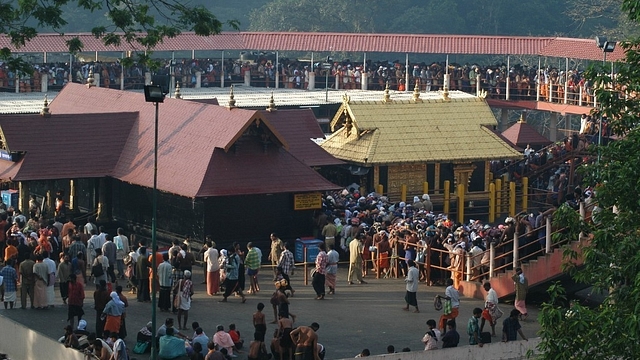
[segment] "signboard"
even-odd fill
[[[303,210],[322,209],[322,197],[321,193],[307,193],[303,194],[294,194],[294,210]]]

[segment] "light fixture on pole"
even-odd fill
[[[157,249],[157,239],[156,235],[157,229],[157,185],[158,151],[158,137],[159,103],[164,101],[165,94],[161,85],[152,85],[144,85],[145,102],[150,102],[155,104],[154,144],[154,163],[153,174],[152,213],[152,242],[151,246],[152,262],[152,269],[154,276],[157,269],[156,253]],[[157,305],[156,290],[156,282],[154,277],[151,282],[152,329],[151,330],[152,335],[151,348],[151,359],[155,360],[157,354],[156,343],[157,315],[156,311]]]

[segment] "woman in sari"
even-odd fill
[[[106,316],[106,320],[104,330],[109,332],[118,334],[120,330],[122,314],[124,313],[125,308],[125,304],[120,299],[116,291],[110,293],[111,299],[106,305],[102,313],[102,317]]]
[[[49,276],[48,267],[43,261],[44,259],[42,255],[38,254],[36,257],[36,263],[33,268],[35,279],[36,279],[34,291],[34,306],[38,309],[44,309],[48,307],[47,297],[46,293],[47,289]]]

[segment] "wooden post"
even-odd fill
[[[444,205],[443,211],[445,215],[449,215],[450,203],[450,181],[445,179],[444,184],[444,202],[443,207]]]
[[[307,263],[307,247],[303,245],[303,259],[304,277],[304,285],[308,285],[308,275],[309,275]]]
[[[513,244],[513,269],[517,268],[518,267],[519,255],[518,257],[519,250],[518,252],[519,244],[519,238],[517,232],[514,233]]]
[[[429,187],[429,183],[425,181],[424,183],[423,181],[423,194],[428,194]]]
[[[499,178],[495,180],[496,195],[496,199],[495,202],[496,206],[495,213],[496,217],[500,217],[502,210],[502,190],[503,192],[502,183],[502,179]]]
[[[515,182],[511,181],[509,184],[509,212],[510,216],[514,217],[516,214],[516,186]]]
[[[466,277],[466,281],[471,281],[472,263],[472,259],[470,254],[468,253],[467,252],[465,257],[466,261],[466,273],[467,271]]]
[[[529,211],[528,210],[528,177],[523,177],[522,180],[522,210],[525,212]]]
[[[493,242],[491,242],[490,245],[490,253],[489,272],[489,276],[490,280],[494,275],[495,263],[495,246]]]
[[[76,191],[75,182],[72,178],[70,181],[69,204],[69,210],[74,211],[75,209],[75,199]]]
[[[552,226],[551,219],[548,215],[546,218],[545,235],[545,253],[549,254],[551,252],[552,238],[551,234]]]
[[[381,194],[379,195],[383,195],[383,191],[384,189],[382,184],[377,184],[376,187],[376,193]]]
[[[407,196],[407,186],[406,184],[402,184],[401,187],[401,193],[400,197],[402,202],[406,202]]]
[[[458,184],[457,189],[458,207],[457,211],[458,215],[458,222],[462,224],[464,224],[464,199],[465,195],[464,190],[465,186],[462,184]]]
[[[496,188],[494,183],[490,183],[489,186],[489,222],[492,223],[495,221],[496,216],[495,211],[496,213]]]

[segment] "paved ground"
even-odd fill
[[[335,295],[330,295],[323,301],[316,300],[312,287],[303,285],[302,271],[297,271],[292,278],[292,285],[297,292],[291,300],[291,312],[297,315],[296,325],[308,325],[314,321],[320,323],[319,342],[327,347],[326,359],[352,358],[364,348],[370,349],[372,355],[386,352],[386,347],[391,344],[399,351],[406,346],[415,351],[422,349],[421,339],[425,331],[428,318],[438,320],[440,313],[433,309],[433,299],[435,295],[444,293],[444,287],[420,285],[418,296],[421,313],[406,312],[401,309],[404,305],[404,282],[399,279],[366,279],[370,284],[350,286],[346,284],[347,267],[341,266],[338,273],[338,285]],[[230,323],[235,323],[246,341],[252,340],[253,328],[251,320],[257,304],[262,301],[267,307],[265,312],[269,321],[273,315],[269,301],[273,291],[272,276],[268,269],[263,269],[260,278],[262,291],[255,295],[249,295],[246,303],[242,304],[239,298],[229,298],[229,303],[219,303],[220,297],[208,297],[205,286],[200,284],[203,278],[202,268],[195,268],[194,273],[195,293],[188,321],[198,321],[209,336],[213,335],[216,325],[221,324],[227,328]],[[44,311],[14,309],[10,311],[0,310],[0,315],[9,317],[49,337],[56,338],[62,336],[66,317],[66,310],[58,296],[59,307]],[[131,350],[135,343],[135,335],[151,318],[150,304],[136,302],[133,295],[128,295],[131,299],[127,314],[127,345]],[[466,325],[474,307],[482,307],[482,300],[462,298],[458,323],[461,335],[461,346],[467,344]],[[531,307],[529,320],[522,324],[526,337],[535,337],[539,327],[536,321],[538,310]],[[95,313],[92,309],[92,284],[84,307],[90,331],[95,327]],[[501,308],[506,314],[512,309],[511,305],[501,303]],[[158,312],[158,325],[169,315]],[[267,334],[272,334],[276,326],[269,324]],[[242,353],[237,360],[246,359],[246,353]],[[147,359],[148,356],[135,356],[139,359]],[[501,324],[496,331],[501,332]]]

